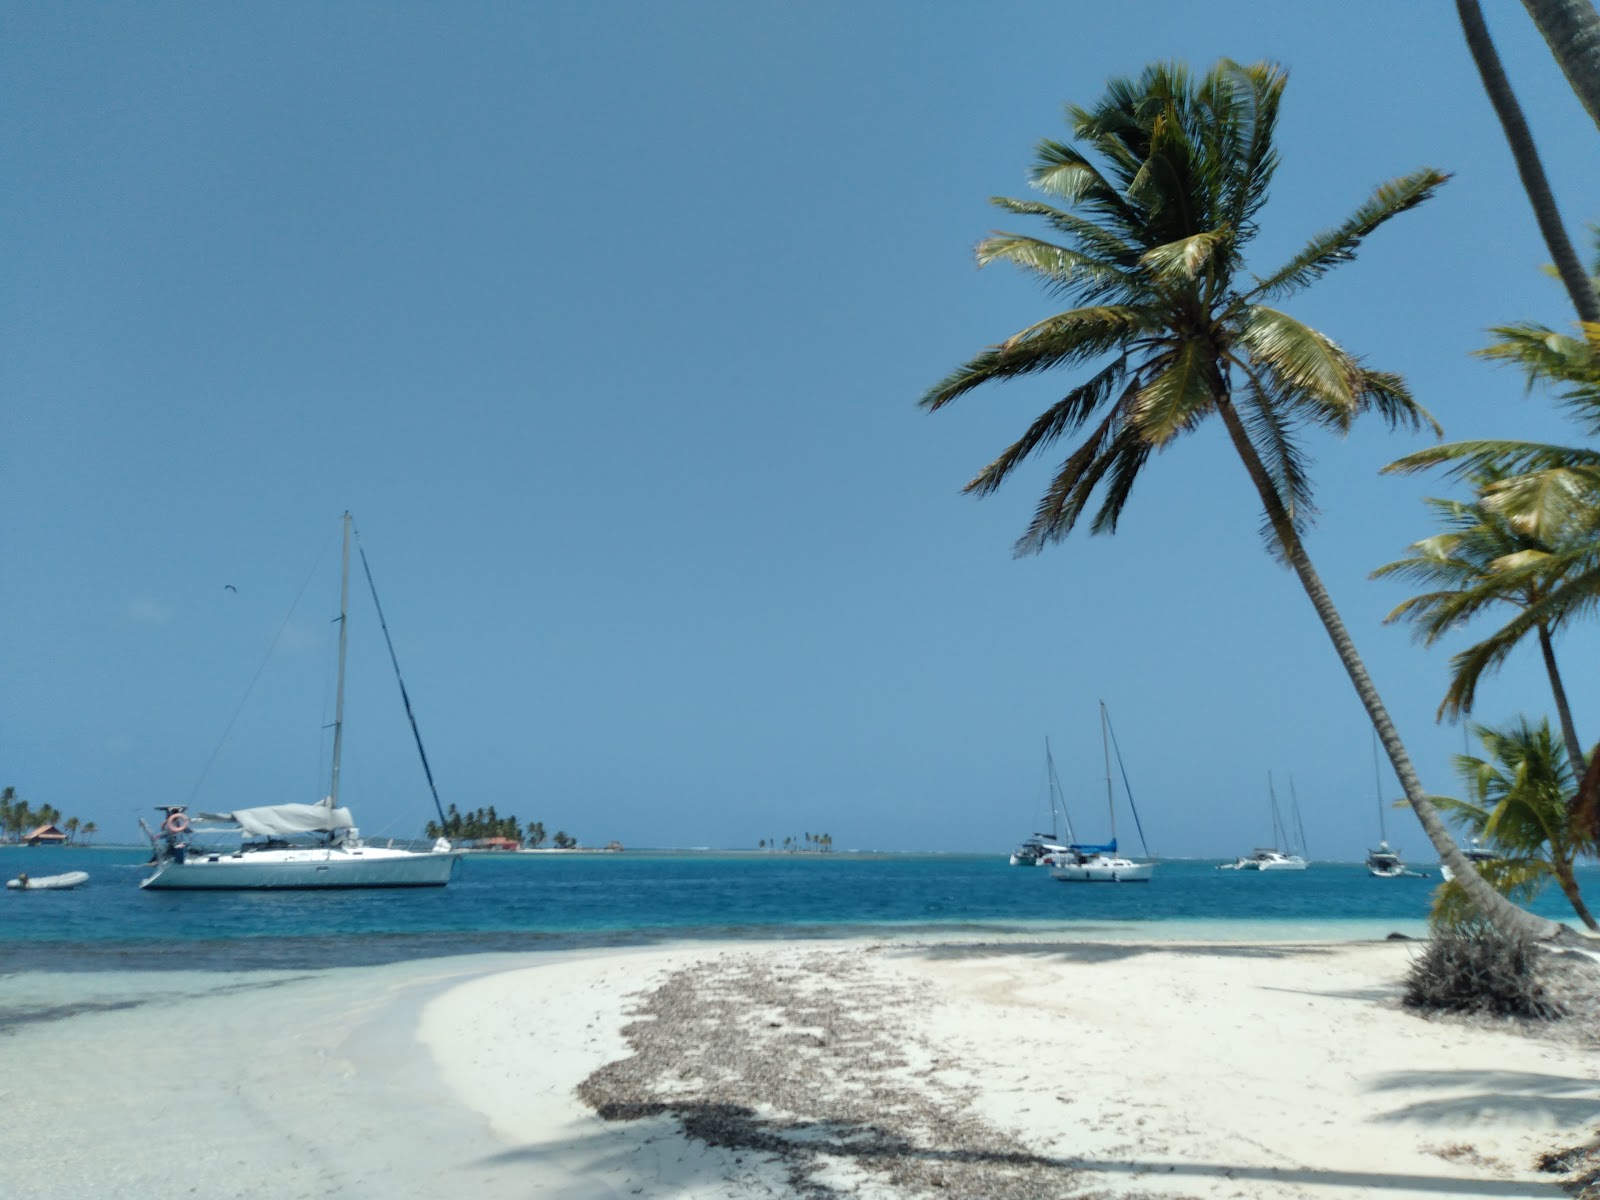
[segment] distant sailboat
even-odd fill
[[[1380,824],[1380,843],[1378,847],[1369,851],[1365,864],[1370,875],[1377,878],[1426,878],[1425,874],[1409,870],[1403,861],[1399,850],[1390,848],[1387,840],[1378,739],[1374,730],[1373,739],[1373,748],[1375,779],[1378,812]]]
[[[1073,836],[1070,821],[1066,816],[1064,798],[1054,764],[1048,737],[1045,738],[1046,782],[1049,798],[1051,831],[1047,834],[1037,832],[1018,847],[1010,856],[1009,863],[1013,866],[1033,866],[1048,865],[1047,860],[1054,853],[1065,851],[1066,846],[1061,844],[1055,832],[1058,812],[1066,830],[1067,841],[1072,842]]]
[[[1089,845],[1072,842],[1060,853],[1051,856],[1051,878],[1063,882],[1149,882],[1156,864],[1149,862],[1136,862],[1118,855],[1114,796],[1110,763],[1111,743],[1114,738],[1105,703],[1101,700],[1100,709],[1107,795],[1111,838],[1107,844]],[[1126,774],[1124,770],[1124,781],[1131,810],[1137,827],[1139,822],[1131,791],[1126,788]],[[1117,761],[1121,767],[1120,750]],[[1140,836],[1143,845],[1142,826]]]
[[[1308,864],[1303,854],[1287,853],[1276,848],[1282,845],[1292,851],[1293,847],[1288,827],[1282,819],[1270,770],[1268,776],[1270,813],[1273,832],[1273,845],[1269,847],[1258,847],[1249,855],[1241,857],[1231,864],[1222,864],[1218,869],[1235,870],[1305,870]],[[1294,805],[1294,817],[1297,824],[1299,819],[1297,801]],[[1301,845],[1304,850],[1303,828],[1301,834]]]

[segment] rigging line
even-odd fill
[[[327,543],[324,543],[283,621],[280,625],[247,688],[189,794],[187,804],[192,806],[198,794],[229,736],[295,613],[327,551]]]
[[[1105,712],[1106,725],[1128,797],[1130,806],[1141,841],[1143,852],[1148,858],[1151,854],[1142,827],[1123,761],[1112,724],[1108,712]]]
[[[372,573],[357,530],[354,537],[374,603],[380,625],[396,676],[404,706],[413,734],[420,758],[441,825],[447,822],[406,687],[404,682],[390,633],[381,607]]]

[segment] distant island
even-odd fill
[[[83,822],[76,816],[63,817],[62,812],[47,803],[34,810],[27,801],[17,798],[15,787],[7,786],[0,793],[0,842],[25,843],[32,845],[69,844],[76,842],[81,833],[86,843],[99,829],[94,821]]]
[[[830,834],[825,833],[816,835],[804,832],[802,840],[791,835],[783,838],[781,845],[776,838],[760,839],[758,843],[758,849],[774,852],[794,853],[798,852],[831,853],[833,841]]]
[[[552,849],[561,850],[581,848],[577,839],[562,829],[549,836],[543,822],[535,821],[524,827],[516,816],[500,817],[493,805],[462,814],[452,803],[447,809],[445,823],[430,821],[425,825],[425,834],[430,839],[444,838],[468,848],[511,850],[543,848],[548,837]],[[609,850],[622,850],[620,842],[612,841],[605,848]]]

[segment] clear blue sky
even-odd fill
[[[284,616],[347,506],[363,532],[445,799],[540,819],[590,842],[728,846],[828,830],[839,847],[1004,850],[1035,823],[1047,734],[1083,834],[1102,820],[1097,699],[1108,701],[1155,850],[1231,856],[1266,838],[1265,773],[1295,778],[1315,856],[1353,858],[1377,836],[1370,732],[1299,585],[1263,553],[1247,479],[1214,431],[1157,459],[1115,539],[1084,537],[1027,561],[1010,558],[1050,463],[981,503],[958,491],[1063,385],[1045,380],[979,394],[934,417],[913,407],[922,390],[973,351],[1049,311],[1050,300],[1005,270],[975,271],[970,247],[1003,218],[986,197],[1022,193],[1033,143],[1062,133],[1061,109],[1154,59],[1274,58],[1290,68],[1278,182],[1254,262],[1268,268],[1398,173],[1429,163],[1458,173],[1436,201],[1392,224],[1294,309],[1381,368],[1403,371],[1452,436],[1578,437],[1512,376],[1468,359],[1495,321],[1570,319],[1448,5],[1142,2],[1139,6],[681,3],[652,5],[11,5],[0,15],[1,195],[8,226],[3,318],[0,781],[131,840],[136,812],[191,795]],[[1382,464],[1424,442],[1372,428],[1314,441],[1322,518],[1310,545],[1433,791],[1448,791],[1461,730],[1433,725],[1448,660],[1379,622],[1405,591],[1365,576],[1429,530],[1417,498],[1445,485],[1378,477]],[[206,807],[320,796],[333,583],[328,556],[197,795]],[[355,606],[344,792],[368,833],[412,832],[430,809],[366,603]],[[1573,228],[1600,215],[1600,143],[1517,3],[1491,0],[1487,12]],[[1486,719],[1550,707],[1535,655],[1522,655],[1481,696]],[[1592,626],[1562,643],[1580,732],[1600,738]],[[1425,861],[1421,830],[1396,813],[1391,838]]]

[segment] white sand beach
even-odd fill
[[[1419,1019],[1394,1000],[1413,946],[1403,943],[1301,945],[1056,942],[955,943],[921,939],[700,944],[457,958],[313,972],[10,975],[0,990],[0,1098],[8,1131],[5,1197],[578,1197],[698,1200],[727,1197],[1307,1197],[1560,1197],[1558,1178],[1535,1170],[1541,1153],[1589,1139],[1600,1120],[1600,1039],[1530,1035],[1512,1024]]]

